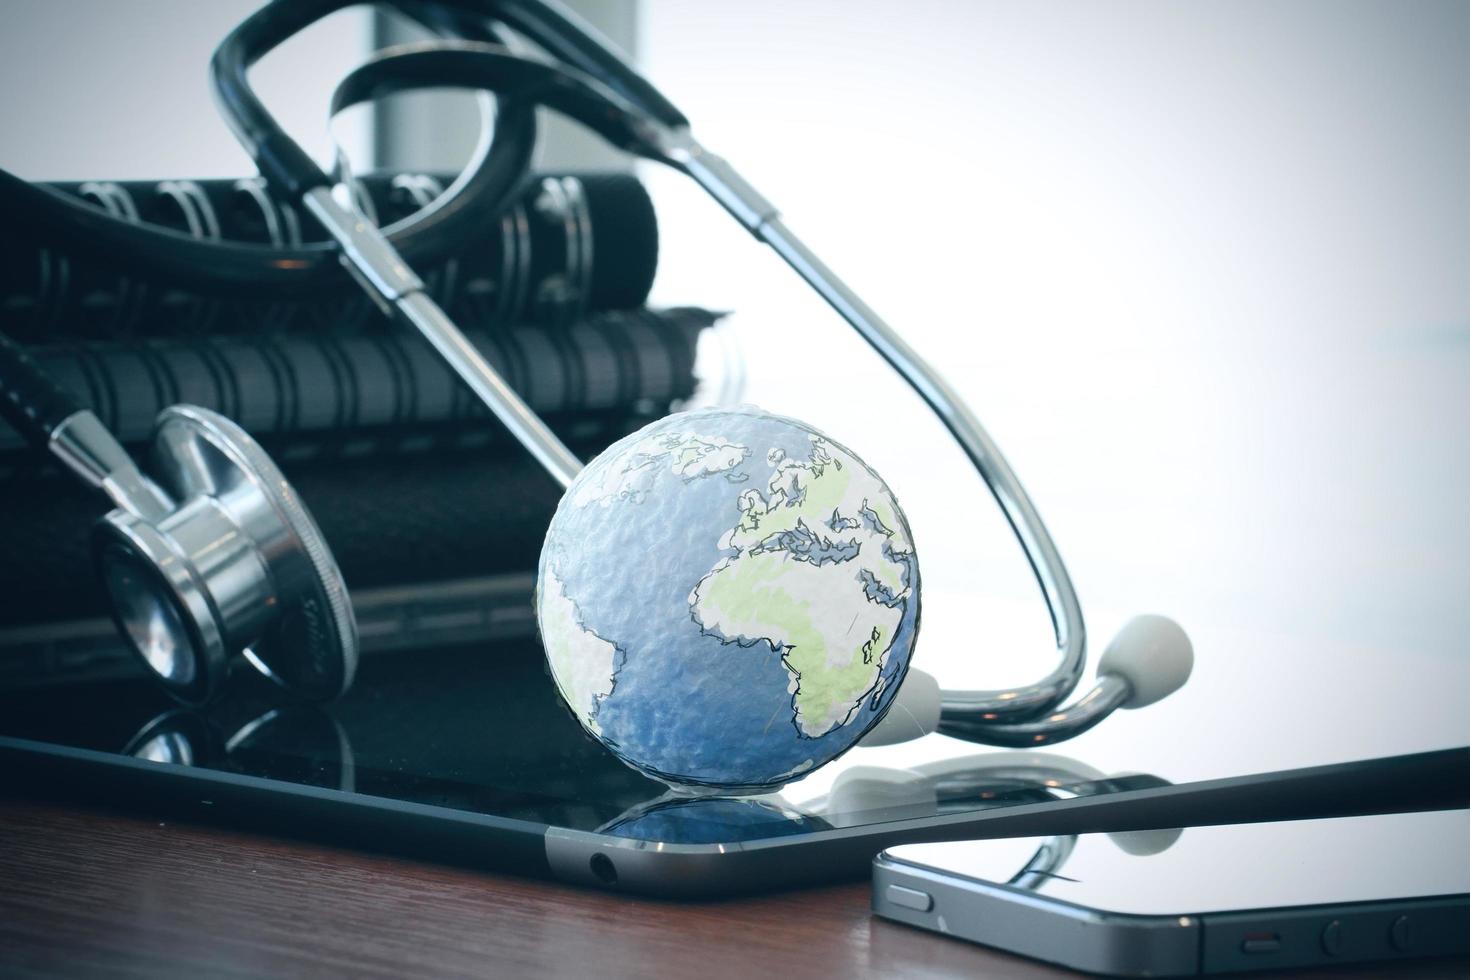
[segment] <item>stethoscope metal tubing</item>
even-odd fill
[[[1100,675],[1092,689],[1076,701],[1063,707],[1054,706],[1047,713],[1028,719],[997,724],[984,716],[989,712],[976,713],[973,709],[951,709],[948,703],[958,692],[944,692],[944,708],[937,731],[973,741],[1013,748],[1033,747],[1067,740],[1083,733],[1096,725],[1125,703],[1132,691],[1127,681],[1114,674]]]
[[[518,440],[563,488],[569,486],[583,464],[509,385],[424,290],[424,284],[395,251],[384,235],[356,210],[337,201],[327,187],[317,187],[305,192],[304,205],[342,247],[344,265],[388,313],[397,315],[418,331]]]
[[[1026,687],[993,691],[944,691],[940,731],[950,727],[983,729],[988,742],[993,734],[1004,740],[997,744],[1027,745],[1055,739],[1035,737],[1044,725],[1049,732],[1058,726],[1040,722],[1037,731],[1016,731],[1014,741],[1001,730],[1009,722],[1037,718],[1059,705],[1075,688],[1085,665],[1085,626],[1079,602],[1065,565],[1035,506],[996,445],[954,389],[871,308],[784,225],[774,207],[721,158],[705,150],[684,130],[660,135],[668,161],[688,174],[750,231],[768,245],[894,368],[940,419],[980,473],[1020,543],[1046,602],[1062,660],[1044,680]],[[1098,706],[1117,697],[1111,689],[1100,686],[1085,699]],[[1068,710],[1079,721],[1093,712],[1079,704]],[[1105,711],[1083,727],[1092,727]]]

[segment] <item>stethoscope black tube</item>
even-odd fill
[[[327,241],[290,246],[268,246],[195,238],[183,232],[115,217],[97,206],[0,170],[0,204],[10,226],[55,249],[105,262],[133,275],[166,277],[183,288],[213,295],[242,296],[265,292],[285,296],[306,295],[341,285],[346,279],[336,243]],[[505,101],[497,112],[495,138],[485,161],[467,177],[458,189],[447,192],[430,206],[383,230],[408,261],[434,265],[451,258],[461,243],[482,231],[487,216],[497,215],[519,190],[534,153],[536,125],[533,106]]]
[[[35,449],[44,451],[48,448],[52,435],[64,421],[82,410],[82,406],[40,369],[25,350],[4,334],[0,332],[0,415]]]
[[[286,193],[294,201],[313,188],[330,185],[331,179],[299,145],[277,125],[249,82],[248,71],[260,58],[292,36],[331,13],[358,4],[361,0],[275,0],[239,24],[217,48],[211,63],[212,88],[225,116],[269,183]],[[443,0],[438,6],[463,13],[453,23],[460,32],[475,18],[495,18],[545,48],[549,54],[603,81],[603,85],[629,102],[631,106],[669,126],[686,126],[688,120],[660,93],[570,15],[533,0]],[[386,4],[411,17],[421,8],[411,1]]]
[[[312,187],[331,184],[330,178],[309,155],[276,124],[247,81],[249,68],[264,54],[327,15],[353,4],[356,0],[289,0],[269,3],[240,23],[216,49],[211,64],[214,94],[223,115],[270,184],[294,201]]]
[[[672,128],[688,127],[688,119],[669,99],[625,61],[622,55],[607,46],[590,26],[578,19],[574,12],[535,0],[388,0],[396,10],[445,36],[477,40],[487,18],[531,40],[557,60],[596,80],[642,114]]]
[[[649,157],[657,152],[649,145],[640,126],[640,112],[590,78],[581,77],[561,68],[515,55],[492,45],[470,41],[438,41],[386,49],[352,71],[338,84],[329,107],[333,115],[348,107],[398,92],[450,86],[481,90],[545,106],[581,123],[618,148]]]
[[[165,276],[182,287],[212,295],[248,295],[268,291],[276,295],[301,296],[340,286],[346,281],[336,242],[325,241],[289,246],[201,240],[176,230],[125,220],[92,204],[26,181],[0,168],[0,204],[10,226],[57,250],[102,260],[126,272],[143,276]],[[499,214],[518,191],[534,157],[537,129],[533,101],[506,96],[497,106],[493,141],[486,143],[458,181],[428,207],[383,230],[396,249],[411,263],[435,264],[451,257],[462,242],[482,229],[488,215]],[[356,0],[294,0],[269,4],[230,35],[245,34],[225,61],[240,59],[246,65],[281,41],[281,25],[305,25]],[[226,107],[242,106],[254,126],[277,134],[270,139],[272,155],[257,161],[263,167],[295,155],[278,147],[293,141],[271,121],[249,87],[222,86],[219,94]],[[477,32],[476,40],[495,40],[491,27],[466,21],[461,30]],[[421,20],[414,3],[404,3],[404,14]],[[281,197],[281,186],[271,185],[270,192]],[[247,53],[262,44],[268,45],[249,58]]]

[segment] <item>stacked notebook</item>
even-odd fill
[[[144,463],[153,419],[163,407],[182,402],[218,410],[241,424],[272,454],[315,515],[356,597],[392,592],[463,594],[463,581],[528,581],[560,491],[417,336],[384,318],[344,275],[340,288],[305,299],[209,297],[0,233],[0,328],[26,345],[45,371],[92,409]],[[498,370],[584,460],[647,422],[676,408],[695,392],[694,360],[699,336],[719,315],[695,308],[653,310],[644,306],[657,264],[657,221],[647,192],[631,174],[538,176],[504,215],[486,222],[483,235],[436,268],[419,270],[433,294]],[[107,607],[89,563],[89,526],[108,504],[31,451],[0,421],[0,630],[100,616]],[[202,238],[287,244],[324,238],[308,217],[268,196],[256,178],[234,181],[94,182],[54,185],[126,219],[160,223]],[[435,199],[448,180],[444,176],[399,174],[361,178],[361,204],[384,226]]]

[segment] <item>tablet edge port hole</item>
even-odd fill
[[[615,866],[610,858],[605,854],[600,852],[591,856],[589,863],[592,874],[602,883],[609,886],[617,884],[618,876]]]

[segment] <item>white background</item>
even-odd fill
[[[1470,742],[1461,707],[1470,672],[1465,639],[1470,618],[1470,234],[1470,5],[1425,3],[959,3],[934,0],[711,4],[651,0],[638,47],[647,72],[695,122],[695,132],[781,207],[794,227],[969,398],[1030,489],[1071,567],[1098,651],[1128,615],[1149,610],[1176,616],[1194,636],[1199,665],[1188,689],[1170,702],[1111,721],[1067,748],[1103,768],[1150,769],[1180,779]],[[771,257],[673,176],[657,180],[665,246],[656,298],[728,306],[748,366],[747,399],[810,420],[861,454],[891,482],[912,523],[924,578],[924,621],[914,662],[954,687],[1026,681],[1048,666],[1047,623],[1025,568],[984,490],[916,399]],[[863,752],[852,760],[908,762],[916,748]],[[800,796],[831,780],[828,769],[801,784]]]
[[[253,173],[255,167],[233,137],[212,100],[207,71],[214,48],[234,26],[263,4],[254,0],[4,0],[0,25],[0,167],[31,180],[147,179],[237,177]],[[363,7],[331,15],[264,59],[253,74],[260,95],[284,127],[321,161],[331,161],[332,141],[325,124],[332,87],[370,51],[371,14]],[[364,108],[345,112],[336,132],[354,161],[365,160],[372,138],[370,113]]]

